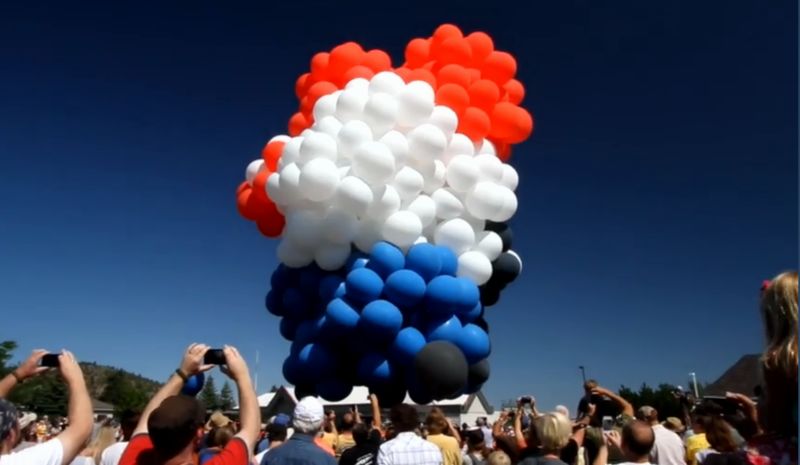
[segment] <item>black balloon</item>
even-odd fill
[[[445,341],[435,341],[425,345],[415,358],[414,363],[416,378],[421,385],[425,386],[434,400],[445,399],[464,389],[467,383],[468,367],[466,360],[460,349],[453,344]]]
[[[492,264],[493,269],[492,278],[496,278],[501,283],[507,284],[515,280],[521,272],[521,264],[518,258],[513,254],[504,251]]]
[[[398,404],[402,404],[405,399],[406,393],[405,387],[400,382],[381,386],[376,386],[370,389],[371,392],[375,394],[378,398],[379,403],[382,408],[390,408]]]
[[[489,332],[489,326],[484,317],[483,316],[472,322],[476,325],[482,329],[488,334]]]
[[[295,385],[295,398],[299,400],[305,397],[309,396],[316,397],[317,393],[315,387],[311,385]]]
[[[498,301],[500,296],[500,288],[492,286],[485,285],[480,288],[480,300],[482,304],[486,307],[495,305]]]
[[[486,224],[486,230],[495,232],[499,235],[502,241],[503,245],[502,249],[504,252],[512,248],[513,244],[513,233],[511,227],[506,223],[502,223],[487,221]]]
[[[489,379],[490,371],[490,367],[488,359],[484,359],[469,366],[468,371],[468,384],[471,386],[477,386],[482,384]]]

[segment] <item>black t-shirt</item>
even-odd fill
[[[356,445],[344,451],[339,460],[339,465],[374,465],[377,461],[377,457],[379,446],[376,444],[369,442],[365,444]]]

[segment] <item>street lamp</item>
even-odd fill
[[[586,381],[585,367],[581,365],[581,366],[577,367],[580,369],[582,377],[582,380],[585,385]]]

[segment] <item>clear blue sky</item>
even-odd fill
[[[794,2],[668,2],[567,0],[526,2],[409,3],[283,2],[164,2],[149,7],[141,2],[21,2],[0,6],[0,305],[4,322],[0,337],[19,340],[22,353],[37,347],[73,349],[80,359],[119,366],[162,381],[176,365],[183,347],[193,341],[236,344],[252,360],[260,349],[259,383],[262,390],[282,382],[280,365],[289,347],[278,335],[278,321],[263,309],[269,275],[276,265],[275,247],[237,214],[234,193],[246,167],[269,137],[282,132],[296,104],[292,86],[312,55],[349,39],[389,51],[397,63],[409,38],[428,35],[443,21],[492,34],[498,47],[515,53],[537,124],[533,138],[517,149],[513,161],[521,176],[515,245],[526,265],[522,276],[487,314],[493,340],[492,377],[485,389],[492,402],[532,392],[547,409],[562,401],[574,409],[580,390],[579,364],[608,387],[664,382],[686,385],[687,372],[696,371],[701,380],[713,380],[742,354],[759,351],[763,340],[756,299],[761,280],[797,264],[797,6]]]

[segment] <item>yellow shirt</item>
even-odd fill
[[[443,458],[443,465],[462,465],[462,457],[459,445],[456,439],[450,436],[447,436],[443,434],[433,434],[427,436],[427,440],[437,446],[441,450]]]
[[[335,433],[329,432],[324,432],[322,435],[322,440],[333,450],[336,448],[337,436]]]
[[[336,447],[335,448],[337,457],[341,455],[344,451],[356,445],[351,433],[347,433],[341,433],[338,435]]]
[[[687,465],[697,465],[697,459],[696,454],[700,451],[711,447],[707,440],[705,432],[704,433],[696,434],[690,437],[686,441]]]

